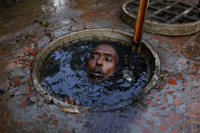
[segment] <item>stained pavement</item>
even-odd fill
[[[120,132],[157,133],[162,132],[166,133],[191,132],[197,133],[200,129],[200,115],[199,111],[200,107],[199,99],[200,87],[200,72],[199,68],[200,40],[200,36],[199,32],[191,35],[186,36],[174,37],[150,34],[145,32],[143,37],[155,50],[158,54],[161,61],[161,73],[165,75],[165,79],[159,79],[157,83],[149,93],[142,99],[138,102],[125,107],[119,110],[115,110],[102,112],[82,112],[79,114],[71,114],[62,112],[62,108],[47,101],[35,90],[32,82],[30,70],[35,57],[39,51],[51,41],[63,35],[71,33],[78,30],[96,28],[108,28],[123,31],[130,33],[134,33],[134,28],[124,23],[121,19],[121,8],[125,0],[111,1],[104,1],[100,0],[92,1],[87,0],[74,2],[75,1],[38,1],[36,0],[31,2],[18,0],[19,2],[14,3],[10,6],[1,5],[0,25],[1,29],[0,36],[0,63],[1,67],[0,72],[0,90],[6,92],[0,95],[0,128],[1,132],[26,132],[31,133],[48,132],[72,133],[77,132]],[[50,24],[48,28],[42,27],[38,24],[32,22],[36,19],[48,21]],[[181,0],[190,4],[197,5],[199,1],[187,0]]]

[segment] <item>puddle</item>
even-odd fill
[[[43,63],[41,67],[40,78],[40,83],[44,90],[49,94],[58,99],[62,101],[64,96],[72,97],[75,99],[80,99],[82,106],[86,106],[97,107],[117,104],[128,100],[133,97],[141,91],[145,87],[147,80],[147,66],[143,58],[139,55],[135,53],[131,52],[131,48],[120,42],[107,39],[101,39],[103,40],[96,39],[91,40],[86,40],[82,41],[72,42],[56,49],[51,52],[46,58]],[[100,44],[108,44],[114,47],[118,53],[119,57],[119,62],[115,71],[114,74],[100,84],[94,84],[87,78],[86,68],[90,53],[96,46]]]
[[[108,1],[94,0],[79,0],[73,1],[75,0],[34,0],[30,1],[24,0],[3,0],[1,1],[0,2],[0,27],[1,31],[0,32],[0,36],[13,33],[22,29],[33,26],[35,23],[32,21],[37,20],[41,20],[49,22],[51,24],[57,23],[66,20],[68,20],[73,17],[84,13],[88,11],[95,10],[101,7],[109,5],[119,1],[106,0]]]

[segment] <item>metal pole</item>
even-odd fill
[[[137,52],[140,53],[142,42],[141,43],[143,31],[145,20],[148,7],[149,1],[150,0],[140,0],[140,5],[139,7],[137,19],[135,27],[134,37],[133,41],[134,43],[132,49],[133,50],[139,51]]]

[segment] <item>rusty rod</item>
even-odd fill
[[[150,0],[140,0],[140,5],[139,7],[137,19],[135,27],[134,38],[133,40],[136,45],[137,46],[133,45],[132,50],[137,50],[138,52],[139,53],[140,53],[141,47],[142,41],[141,43],[143,31],[145,20],[148,7],[149,1]]]

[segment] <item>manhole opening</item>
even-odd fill
[[[123,107],[132,103],[134,99],[140,98],[146,94],[155,84],[158,78],[160,64],[157,55],[153,49],[145,42],[142,48],[143,54],[141,54],[142,57],[136,54],[131,53],[130,49],[131,49],[132,36],[128,34],[121,33],[118,31],[104,30],[106,31],[98,30],[86,30],[75,33],[71,35],[67,35],[56,41],[56,40],[46,47],[38,54],[36,58],[36,62],[33,67],[33,78],[34,84],[37,90],[48,99],[51,100],[53,99],[55,103],[65,107],[69,107],[74,106],[63,102],[62,100],[63,96],[70,95],[68,96],[80,99],[84,108],[86,106],[103,107],[105,106],[114,109]],[[123,58],[120,62],[122,67],[116,68],[116,72],[120,74],[113,74],[113,76],[117,76],[119,77],[114,77],[100,84],[94,84],[89,81],[87,77],[87,73],[85,72],[86,64],[89,55],[92,49],[98,44],[106,44],[110,44],[116,48],[118,47],[117,51],[120,51],[119,55]],[[129,64],[134,63],[134,59],[136,60],[134,66]],[[98,101],[99,98],[103,98],[99,102]],[[75,106],[73,107],[80,108],[79,106]],[[102,97],[98,94],[104,95]],[[90,33],[89,35],[86,33]],[[97,103],[98,105],[94,104]]]
[[[75,40],[61,46],[49,53],[45,59],[41,67],[40,71],[40,83],[43,88],[47,93],[56,98],[62,101],[65,97],[80,100],[82,106],[98,107],[105,106],[110,106],[122,102],[126,101],[131,98],[136,96],[145,87],[147,80],[147,62],[136,52],[131,51],[131,45],[121,41],[108,38],[80,38],[82,39]],[[102,44],[107,44],[113,47],[117,51],[119,60],[114,73],[105,80],[97,84],[93,83],[89,80],[88,75],[86,71],[90,56],[91,51],[97,46]],[[104,56],[106,57],[105,61],[109,66],[108,59],[109,61],[113,58],[106,58],[109,56]],[[95,66],[99,66],[97,63]]]

